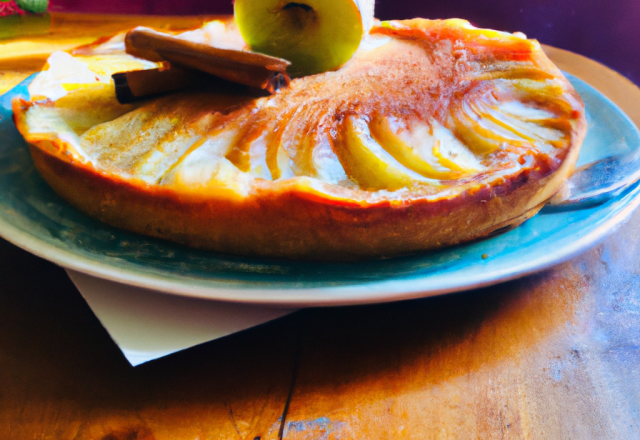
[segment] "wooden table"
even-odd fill
[[[640,439],[640,211],[609,238],[585,254],[545,272],[486,289],[414,301],[382,305],[304,310],[289,317],[134,368],[127,363],[62,269],[0,240],[0,439],[139,440],[190,439],[535,439]],[[54,15],[53,34],[37,54],[22,58],[4,56],[11,51],[0,43],[0,71],[15,72],[11,80],[0,78],[0,89],[30,73],[52,47],[72,44],[67,29],[80,39],[104,35],[140,22],[157,26],[168,19]],[[602,66],[567,52],[546,48],[560,67],[579,74],[621,105],[636,122],[640,121],[640,91]],[[202,20],[184,17],[178,26],[196,25]]]

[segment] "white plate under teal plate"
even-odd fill
[[[615,199],[597,207],[569,212],[541,212],[518,228],[493,238],[442,250],[386,260],[343,264],[334,264],[268,260],[231,256],[195,250],[134,234],[102,224],[75,210],[53,192],[34,169],[26,144],[15,129],[11,120],[10,100],[26,93],[26,81],[0,98],[0,235],[9,241],[39,256],[65,267],[101,278],[169,293],[228,301],[296,306],[362,304],[430,296],[490,285],[544,269],[568,259],[594,245],[627,219],[640,202],[640,186],[635,185]],[[585,102],[589,129],[580,154],[579,165],[612,155],[640,149],[640,134],[634,124],[615,104],[582,80],[569,76],[570,80]]]

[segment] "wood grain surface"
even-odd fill
[[[640,211],[601,244],[571,261],[544,272],[490,288],[420,300],[382,305],[304,310],[280,320],[134,368],[129,365],[68,278],[63,270],[0,239],[0,439],[126,440],[203,439],[574,439],[640,439],[640,215]],[[578,56],[549,48],[549,54],[561,67],[589,81],[606,81],[599,88],[638,121],[639,90],[603,67]],[[79,39],[108,32],[96,29],[104,17],[64,15],[60,35],[73,28]],[[3,58],[0,70],[29,73],[30,58]],[[132,26],[132,19],[110,18],[109,32]],[[7,86],[5,77],[0,75],[0,87]]]

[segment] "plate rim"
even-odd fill
[[[490,286],[515,279],[544,270],[568,260],[597,244],[615,231],[630,216],[640,203],[638,194],[617,213],[580,239],[550,257],[531,260],[503,271],[493,271],[490,276],[477,278],[474,283],[460,283],[444,288],[426,290],[417,283],[415,279],[401,280],[383,280],[343,286],[280,289],[258,288],[237,288],[189,286],[180,282],[158,279],[150,275],[136,275],[124,270],[61,250],[32,237],[28,234],[0,220],[0,230],[4,226],[27,239],[19,244],[10,239],[6,240],[27,251],[69,270],[73,270],[103,279],[162,293],[201,299],[279,307],[303,307],[361,305],[416,299],[470,290]],[[54,249],[60,257],[52,257],[38,250],[38,244]],[[325,295],[323,299],[317,299],[317,295]],[[314,297],[309,297],[309,291],[313,291]],[[269,292],[268,298],[263,297],[265,292]],[[337,298],[333,296],[337,294],[343,294]],[[32,248],[30,243],[37,243]],[[224,280],[218,283],[225,284]],[[366,297],[360,294],[367,293]]]
[[[220,301],[278,307],[336,306],[370,304],[428,297],[486,287],[518,278],[547,269],[564,262],[598,244],[625,222],[640,203],[640,196],[635,196],[619,212],[604,221],[589,233],[557,252],[518,264],[503,270],[490,272],[489,276],[475,277],[472,282],[451,283],[446,287],[429,289],[414,279],[379,280],[349,285],[324,287],[282,288],[232,287],[232,283],[223,280],[211,281],[219,286],[188,285],[194,278],[177,276],[174,280],[159,278],[152,274],[142,274],[78,255],[45,242],[0,219],[0,230],[5,240],[35,255],[65,268],[108,280],[166,294]],[[632,104],[634,96],[640,98],[640,89],[629,80],[601,64],[577,54],[548,46],[542,46],[553,61],[562,60],[558,64],[563,70],[590,85],[620,108],[636,126],[640,126],[640,120],[637,116],[640,106]],[[585,67],[592,70],[586,70],[592,75],[583,75]],[[628,108],[635,110],[629,113]]]

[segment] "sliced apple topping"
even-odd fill
[[[285,152],[292,172],[295,176],[304,176],[316,178],[329,183],[336,184],[340,182],[347,182],[348,178],[341,164],[332,147],[329,133],[321,126],[308,125],[309,118],[317,117],[318,115],[301,112],[286,125],[281,138],[280,151]]]
[[[384,189],[393,191],[405,187],[411,187],[420,182],[427,182],[426,178],[404,166],[390,154],[372,137],[366,119],[349,115],[344,121],[337,137],[336,152],[348,176],[363,189],[377,190]]]
[[[472,166],[456,163],[456,157],[468,151],[457,141],[459,153],[451,153],[452,145],[448,144],[453,140],[450,135],[446,140],[440,139],[444,133],[441,128],[434,133],[433,125],[422,122],[416,122],[407,128],[398,118],[386,118],[378,116],[373,119],[369,126],[373,137],[390,155],[407,168],[427,178],[446,180],[456,179],[469,174],[476,170],[480,165],[476,163]],[[440,148],[441,143],[447,143],[448,147],[444,155]],[[466,162],[477,162],[473,156],[467,154]],[[439,125],[435,120],[433,124]]]
[[[287,109],[286,115],[282,115],[283,124],[279,128],[281,135],[279,140],[282,148],[287,154],[291,161],[293,171],[296,175],[305,176],[316,177],[318,173],[312,159],[313,150],[316,143],[316,137],[317,127],[313,125],[308,124],[308,120],[317,120],[319,109],[313,105],[313,102],[308,102],[294,109]]]
[[[208,189],[217,191],[228,189],[231,195],[246,194],[249,190],[253,177],[241,171],[225,157],[228,152],[240,135],[240,129],[237,125],[214,131],[186,151],[181,157],[165,174],[159,182],[163,185],[175,187],[183,191],[195,194],[206,193]]]
[[[267,134],[264,133],[252,142],[250,144],[247,157],[249,166],[247,171],[251,176],[271,181],[273,176],[267,162],[267,149],[268,147],[265,140]]]
[[[245,157],[247,161],[245,171],[252,176],[266,180],[276,180],[282,178],[293,177],[289,159],[287,154],[277,141],[277,137],[271,132],[267,130],[250,143]],[[235,148],[246,140],[242,140],[236,143]]]
[[[452,133],[436,120],[433,120],[430,126],[430,134],[434,140],[432,149],[432,153],[441,165],[459,173],[459,178],[467,177],[476,173],[485,171],[485,168],[477,157],[472,153],[470,149],[459,141]]]
[[[549,101],[539,104],[527,98],[526,93],[522,96],[517,96],[512,89],[520,84],[511,85],[501,91],[499,80],[489,85],[481,85],[478,90],[472,91],[451,105],[448,121],[448,125],[459,139],[477,154],[486,155],[507,146],[533,148],[543,153],[549,153],[549,148],[561,146],[569,135],[570,126],[558,122],[559,116],[552,111],[554,104],[553,96],[549,97]]]
[[[315,143],[312,151],[311,160],[314,168],[317,174],[316,177],[321,180],[332,184],[348,185],[350,181],[339,159],[332,148],[332,145],[329,139],[329,134],[325,131],[316,134]]]

